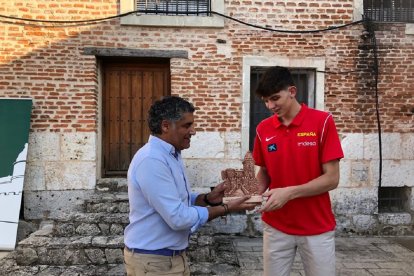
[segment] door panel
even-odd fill
[[[163,96],[170,94],[170,77],[169,60],[153,60],[150,62],[147,60],[141,61],[137,60],[136,62],[126,62],[112,61],[104,62],[103,115],[103,176],[125,176],[127,172],[130,162],[136,151],[146,143],[150,134],[147,124],[147,113],[149,108],[154,101],[159,99]]]
[[[108,107],[104,122],[107,123],[106,129],[106,133],[105,138],[107,138],[107,154],[104,159],[109,167],[114,169],[118,169],[117,165],[119,162],[119,136],[120,132],[119,123],[120,116],[119,99],[119,94],[120,72],[114,71],[110,72],[108,77],[109,81],[109,90],[113,94],[107,93],[107,105]]]
[[[145,112],[143,112],[143,102],[142,97],[132,97],[131,102],[135,112],[131,112],[131,123],[134,125],[142,125],[146,123],[143,117]],[[131,147],[129,159],[131,160],[136,151],[141,147],[142,147],[145,140],[142,129],[147,129],[147,127],[142,128],[136,127],[131,129]],[[135,72],[132,76],[132,90],[135,91],[138,95],[142,95],[142,88],[143,84],[142,77],[142,73]]]
[[[130,122],[131,114],[132,110],[131,101],[131,97],[133,93],[130,85],[131,81],[130,76],[131,72],[126,72],[128,73],[121,74],[120,99],[119,97],[120,105],[120,115],[119,128],[120,132],[119,139],[119,160],[118,169],[122,170],[129,165],[130,161],[130,145],[131,135],[130,130],[132,126],[132,122]]]

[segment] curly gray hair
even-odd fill
[[[150,130],[152,134],[162,134],[161,125],[163,120],[173,121],[177,121],[181,119],[183,114],[189,112],[193,113],[195,110],[194,106],[189,102],[180,97],[176,96],[167,96],[153,103],[148,112],[148,125]]]

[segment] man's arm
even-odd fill
[[[251,196],[244,196],[237,199],[232,200],[225,204],[218,206],[211,207],[207,207],[208,211],[208,221],[209,221],[220,216],[226,215],[232,212],[244,211],[248,210],[252,210],[256,207],[257,203],[245,203],[245,201],[249,199]]]
[[[194,202],[194,205],[201,206],[208,206],[207,202],[209,202],[213,204],[218,204],[222,203],[222,201],[224,194],[225,186],[225,182],[221,182],[223,183],[218,184],[210,193],[200,194],[197,196]]]
[[[225,182],[224,182],[217,185],[210,193],[204,194],[199,194],[195,200],[194,205],[201,206],[209,206],[205,201],[215,204],[219,204],[221,205],[215,206],[211,206],[207,207],[208,213],[208,221],[209,221],[220,216],[224,216],[231,212],[243,211],[248,210],[252,210],[258,204],[247,203],[243,203],[251,196],[245,196],[235,200],[230,201],[226,204],[222,204],[224,194],[225,186]]]
[[[260,167],[260,168],[256,176],[257,179],[259,184],[259,194],[263,194],[268,188],[270,184],[270,178],[265,167]]]
[[[316,195],[324,193],[334,189],[338,186],[339,182],[339,160],[334,160],[326,163],[322,164],[323,173],[322,175],[312,180],[305,184],[295,186],[291,186],[284,188],[279,188],[273,189],[263,194],[263,196],[268,196],[269,198],[266,203],[260,211],[262,212],[266,211],[270,211],[278,209],[284,206],[288,201],[296,198],[307,197]]]
[[[199,210],[192,206],[188,206],[187,202],[182,202],[177,186],[171,174],[171,170],[167,164],[161,160],[154,158],[146,158],[145,161],[140,163],[137,168],[136,179],[143,196],[148,203],[163,219],[172,229],[177,231],[191,228],[199,222],[200,218],[200,212],[204,213],[204,223],[207,219],[208,214],[207,210]]]
[[[302,197],[306,197],[320,194],[334,189],[338,186],[340,173],[339,166],[339,160],[333,160],[322,165],[323,173],[322,175],[304,185],[293,186],[290,193],[291,199]]]

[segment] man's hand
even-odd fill
[[[264,205],[259,211],[260,212],[267,212],[282,208],[291,198],[291,187],[288,187],[284,188],[280,188],[272,189],[262,194],[263,197],[268,197],[267,201]]]
[[[246,203],[246,201],[252,196],[243,196],[243,197],[229,201],[227,204],[229,212],[233,212],[249,210],[253,210],[256,206],[260,204],[261,203]]]
[[[234,212],[249,210],[253,210],[258,204],[259,203],[248,203],[244,202],[246,201],[251,197],[249,196],[243,196],[243,197],[232,200],[224,204],[212,207],[208,207],[209,217],[208,216],[208,221],[209,221],[220,216],[223,216],[228,214]]]
[[[223,182],[219,184],[209,193],[208,192],[207,199],[208,201],[214,204],[217,204],[222,202],[224,195],[224,191],[226,187],[225,184],[225,182]]]

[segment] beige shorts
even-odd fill
[[[288,235],[272,227],[263,222],[263,250],[264,276],[289,276],[297,249],[299,252],[304,268],[306,276],[331,276],[335,275],[335,232],[331,231],[319,235],[307,236]]]
[[[171,256],[173,257],[159,255],[145,254],[134,253],[124,248],[124,255],[125,265],[126,271],[128,276],[159,276],[164,275],[189,276],[190,274],[189,266],[186,254],[184,251],[181,255]]]

